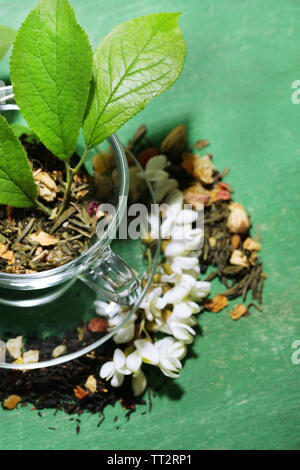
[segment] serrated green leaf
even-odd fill
[[[0,59],[1,61],[8,51],[11,45],[14,40],[17,32],[10,28],[3,25],[0,25]]]
[[[0,115],[0,204],[9,205],[17,207],[30,207],[34,205],[37,194],[37,190],[27,156],[20,142],[8,124],[4,117]]]
[[[89,102],[83,129],[86,145],[91,148],[98,144],[114,132],[133,116],[144,108],[149,101],[170,87],[176,80],[182,71],[185,55],[185,44],[178,23],[179,13],[163,13],[159,14],[153,14],[128,21],[116,27],[101,42],[95,51],[94,58],[93,77]]]
[[[39,137],[46,147],[61,159],[68,160],[74,152],[87,102],[92,71],[92,52],[87,35],[77,22],[72,8],[66,0],[41,0],[28,16],[18,32],[13,49],[10,63],[11,79],[13,84],[16,101],[25,119],[30,127]]]

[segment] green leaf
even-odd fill
[[[66,0],[41,0],[28,16],[18,32],[12,53],[10,65],[11,76],[16,100],[25,119],[30,127],[39,137],[46,147],[61,159],[68,160],[74,152],[88,98],[89,88],[92,71],[92,52],[87,35],[77,22],[72,8]]]
[[[114,132],[133,116],[144,108],[151,99],[166,90],[176,81],[182,70],[185,57],[185,44],[178,23],[179,13],[162,13],[160,14],[152,14],[128,21],[114,28],[101,42],[95,51],[93,77],[89,102],[83,129],[86,145],[91,148],[98,144]]]
[[[0,59],[1,61],[8,51],[11,45],[14,40],[16,35],[16,31],[8,27],[1,25],[0,28]]]
[[[27,156],[20,142],[8,124],[4,117],[0,115],[0,204],[10,205],[17,207],[30,207],[35,205],[35,200],[37,196],[37,190]]]

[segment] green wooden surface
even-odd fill
[[[187,60],[182,76],[173,88],[154,101],[118,133],[126,141],[139,124],[147,122],[151,135],[158,137],[173,125],[182,121],[187,124],[190,139],[206,138],[211,141],[210,151],[218,168],[229,166],[231,171],[227,179],[235,189],[235,199],[244,205],[252,215],[254,230],[263,240],[263,257],[269,278],[265,287],[263,312],[253,311],[252,316],[233,322],[226,311],[216,314],[205,313],[198,318],[204,335],[197,338],[180,377],[154,398],[152,412],[142,416],[142,407],[127,422],[120,407],[106,408],[106,421],[97,429],[98,417],[87,414],[82,417],[80,434],[76,435],[74,425],[64,413],[43,412],[42,419],[27,407],[8,412],[0,410],[0,449],[300,449],[299,419],[300,365],[292,365],[292,342],[300,338],[299,297],[299,203],[300,105],[291,104],[292,82],[300,78],[299,61],[300,35],[300,3],[295,0],[254,0],[247,2],[240,0],[134,0],[127,2],[120,0],[72,0],[79,21],[89,32],[93,47],[115,25],[126,19],[156,11],[183,11],[180,22],[187,44]],[[36,1],[14,0],[0,3],[0,23],[17,28]],[[8,58],[1,65],[0,79],[8,75]],[[112,423],[117,414],[118,422]]]

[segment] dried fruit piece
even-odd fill
[[[23,342],[23,338],[22,336],[18,336],[18,337],[8,340],[6,344],[6,348],[9,353],[12,357],[12,358],[16,359],[21,356],[22,352]]]
[[[17,395],[10,395],[8,398],[3,401],[3,407],[10,410],[14,409],[18,404],[21,400],[21,397]]]
[[[217,295],[211,299],[207,299],[204,303],[204,307],[208,310],[214,313],[216,313],[220,311],[226,307],[227,305],[228,307],[228,301],[227,296],[219,294],[221,295]]]
[[[108,325],[108,320],[103,318],[98,318],[96,317],[91,320],[88,325],[88,329],[93,332],[106,332],[109,324]]]
[[[247,257],[242,251],[238,250],[234,250],[230,258],[230,262],[231,264],[245,267],[249,267],[249,265]]]
[[[39,196],[45,200],[49,202],[53,201],[56,197],[57,189],[56,183],[55,182],[47,172],[44,172],[40,170],[36,171],[33,176],[35,181],[37,184]]]
[[[42,246],[49,246],[54,245],[58,243],[58,241],[56,238],[49,234],[43,231],[42,231],[38,233],[34,233],[28,236],[28,239],[30,243],[34,244],[38,244]]]
[[[96,378],[92,375],[90,375],[87,380],[85,384],[85,386],[92,394],[96,393],[97,389],[97,383]]]
[[[67,350],[67,349],[66,345],[58,345],[52,352],[52,357],[55,358],[59,357],[60,356],[65,354]]]
[[[80,400],[84,398],[88,395],[89,392],[78,385],[73,391],[74,391],[74,394],[76,398]]]
[[[184,151],[183,157],[183,161],[182,166],[187,172],[191,174],[197,179],[202,182],[206,184],[212,184],[214,180],[213,179],[213,175],[215,168],[212,163],[212,159],[210,155],[206,155],[202,157],[197,156],[199,155],[189,153]]]
[[[241,317],[245,315],[248,311],[247,307],[245,305],[241,304],[238,304],[234,307],[234,311],[228,310],[229,314],[233,320],[237,320]]]
[[[248,216],[245,211],[242,205],[239,204],[234,202],[231,202],[228,206],[231,212],[227,220],[227,225],[229,229],[232,233],[234,233],[242,235],[246,234],[250,227],[250,222]]]
[[[39,351],[37,350],[29,350],[25,352],[24,351],[23,358],[24,363],[37,363],[39,360]]]
[[[9,250],[7,246],[1,243],[0,244],[0,258],[4,259],[4,260],[8,261],[9,264],[13,264],[15,261],[15,259],[13,251]]]
[[[237,249],[239,247],[241,240],[241,239],[240,235],[236,234],[234,234],[231,239],[231,243],[233,250]]]
[[[251,238],[249,237],[244,241],[243,246],[243,248],[249,251],[260,251],[261,249],[261,245],[257,242]]]

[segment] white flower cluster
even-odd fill
[[[127,322],[128,311],[114,303],[109,306],[111,311],[107,312],[107,304],[100,301],[96,301],[96,312],[100,315],[107,315],[109,323],[109,330],[113,331],[117,326],[123,323],[113,338],[117,344],[132,343],[123,351],[117,347],[114,353],[113,360],[106,363],[102,366],[100,373],[102,379],[110,380],[112,386],[117,387],[121,386],[125,375],[132,375],[132,387],[135,395],[140,395],[145,389],[147,381],[142,368],[143,363],[159,367],[166,376],[173,378],[177,378],[182,367],[181,361],[186,354],[188,344],[192,343],[196,333],[193,328],[197,322],[195,316],[201,309],[198,303],[210,293],[210,283],[197,280],[200,272],[199,263],[199,248],[203,235],[202,229],[192,227],[197,217],[197,211],[183,208],[184,201],[182,192],[177,189],[177,182],[168,178],[168,173],[164,171],[168,163],[165,156],[152,157],[146,167],[146,176],[151,182],[159,203],[165,197],[162,207],[163,220],[161,224],[162,239],[169,239],[164,252],[165,257],[164,264],[169,266],[169,275],[162,269],[160,280],[162,284],[149,290],[140,306],[145,322],[151,322],[151,331],[160,332],[167,334],[163,339],[151,341],[149,337],[142,339],[136,339],[136,321],[138,317],[135,313]],[[152,221],[151,235],[153,239],[158,231],[157,222]]]

